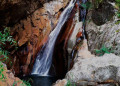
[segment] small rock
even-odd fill
[[[66,86],[67,82],[67,80],[65,79],[61,80],[56,81],[55,85],[52,86]]]

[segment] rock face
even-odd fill
[[[99,83],[110,81],[114,83],[114,82],[118,82],[119,84],[120,80],[120,73],[119,75],[120,69],[120,57],[113,54],[105,54],[104,56],[98,57],[87,58],[81,59],[81,57],[77,58],[76,62],[71,70],[67,73],[66,77],[67,79],[73,81],[71,82],[76,82],[80,83],[82,81],[94,82]]]
[[[5,65],[3,70],[5,70],[1,73],[4,75],[5,79],[2,79],[1,75],[2,76],[1,74],[0,76],[1,80],[0,81],[0,86],[19,86],[23,85],[26,86],[23,82],[23,81],[16,77],[14,77],[14,75],[9,69],[8,71]]]
[[[120,76],[119,71],[120,73],[120,68],[119,64],[120,66],[119,60],[120,62],[120,57],[115,55],[116,54],[105,54],[105,55],[100,57],[93,55],[88,51],[87,40],[83,40],[83,43],[80,48],[79,46],[78,54],[74,60],[74,64],[72,69],[67,73],[65,78],[69,84],[69,85],[74,86],[72,85],[81,86],[112,86],[117,85],[119,86],[120,80]],[[64,80],[56,82],[56,85],[63,86],[60,84],[64,83]]]
[[[44,4],[43,0],[38,0],[40,1],[36,0],[27,0],[29,1],[23,0],[1,0],[0,3],[0,29],[3,25],[4,26],[8,25],[6,26],[12,26],[18,22],[20,20],[24,18],[28,15],[29,15],[35,11],[37,9],[42,6],[43,2]]]
[[[119,45],[120,47],[120,41],[118,40],[120,40],[119,36],[120,38],[119,27],[120,29],[120,24],[115,24],[115,21],[111,21],[113,22],[108,22],[105,24],[101,26],[98,26],[96,25],[92,22],[88,23],[86,30],[88,35],[88,39],[89,37],[88,42],[89,49],[93,52],[95,48],[96,49],[100,49],[103,45],[107,47],[112,47],[113,52],[118,55],[120,55],[119,51],[120,49]]]
[[[86,31],[88,36],[88,46],[89,46],[89,50],[93,53],[95,49],[100,49],[104,45],[105,47],[111,47],[114,54],[115,53],[115,54],[120,56],[120,53],[119,53],[120,47],[119,46],[120,46],[120,41],[119,40],[120,40],[120,34],[119,31],[120,31],[119,28],[120,28],[120,24],[117,24],[117,20],[119,19],[116,16],[113,16],[111,13],[113,13],[114,14],[114,11],[115,9],[113,9],[113,6],[109,4],[110,6],[109,6],[110,8],[109,9],[110,9],[109,11],[105,9],[108,9],[107,7],[109,7],[107,6],[106,8],[103,9],[103,8],[101,8],[102,10],[104,10],[104,11],[99,11],[98,16],[96,12],[93,11],[93,12],[88,12],[88,17],[87,17],[88,21],[86,22]],[[103,15],[103,17],[99,17],[100,15]],[[107,19],[103,19],[103,17]],[[106,10],[107,12],[104,12]],[[105,17],[105,16],[108,16],[108,17]],[[108,2],[106,2],[108,4]],[[99,17],[98,19],[97,17]],[[105,22],[103,23],[103,21]],[[111,9],[111,12],[110,12]],[[89,21],[89,20],[91,20]],[[105,20],[107,20],[105,21]],[[100,9],[100,8],[99,8]],[[108,15],[109,15],[109,16]],[[99,26],[98,26],[99,25]]]
[[[11,28],[11,34],[15,39],[18,43],[18,49],[17,51],[12,53],[12,54],[14,61],[13,69],[15,70],[16,75],[21,74],[29,74],[32,69],[33,64],[35,60],[35,58],[40,49],[46,42],[48,38],[49,34],[55,27],[58,21],[60,14],[65,7],[69,1],[70,0],[54,0],[56,1],[51,1],[48,3],[41,4],[44,6],[36,10],[34,10],[34,12],[26,17],[25,19],[21,20]]]
[[[67,47],[68,43],[67,45],[70,36],[72,32],[74,29],[74,24],[76,23],[74,19],[76,8],[73,8],[72,12],[71,12],[70,16],[63,26],[60,33],[59,34],[57,40],[56,41],[53,57],[53,61],[54,67],[56,71],[56,75],[61,76],[59,77],[64,77],[68,69],[68,56],[67,49],[68,45]]]

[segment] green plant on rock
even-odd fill
[[[94,8],[98,8],[100,3],[104,2],[102,1],[104,0],[95,0],[94,3]]]
[[[1,61],[0,64],[0,80],[3,81],[6,79],[6,78],[3,73],[3,71],[5,71],[4,66]]]
[[[76,86],[75,83],[73,84],[70,79],[69,81],[68,79],[67,84],[66,86]],[[73,74],[71,72],[70,75],[72,78],[73,80]]]
[[[73,83],[69,80],[68,79],[67,84],[66,86],[77,86],[75,84],[71,84]]]
[[[71,82],[70,81],[69,79],[66,86],[72,86]]]
[[[101,56],[102,56],[106,53],[109,54],[113,52],[111,47],[109,47],[101,46],[103,47],[99,49],[101,50],[96,49],[95,51],[96,55]]]
[[[29,81],[23,80],[22,83],[21,82],[20,86],[31,86],[30,81],[32,79],[27,80]],[[16,86],[17,84],[18,83],[22,81],[14,81],[13,85],[11,86]]]
[[[115,0],[116,7],[118,11],[117,12],[117,17],[120,18],[120,0]]]
[[[2,62],[8,61],[8,58],[9,52],[5,46],[8,44],[10,44],[10,46],[14,47],[15,45],[15,49],[17,47],[16,42],[12,37],[10,34],[10,28],[5,28],[3,32],[1,30],[0,33],[0,60],[2,60]]]
[[[21,86],[31,86],[29,79],[28,81],[24,80],[23,79],[23,84],[22,82]]]
[[[1,30],[0,33],[0,80],[4,80],[5,78],[4,74],[3,73],[4,69],[5,71],[3,63],[6,62],[10,62],[11,63],[9,60],[9,56],[8,58],[9,52],[5,46],[6,46],[8,42],[11,46],[17,46],[16,43],[16,42],[12,37],[10,34],[10,28],[8,28],[6,27],[3,32]]]
[[[85,3],[81,3],[81,5],[84,9],[88,9],[92,8],[92,3],[88,1]]]

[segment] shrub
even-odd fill
[[[101,46],[103,47],[99,49],[101,50],[96,49],[95,51],[96,55],[101,56],[102,56],[106,53],[109,54],[113,52],[111,47],[109,47]]]
[[[30,81],[29,83],[29,79],[28,81],[24,80],[23,79],[23,84],[22,82],[21,86],[31,86]]]
[[[10,37],[10,28],[5,28],[3,32],[1,30],[0,33],[0,80],[4,80],[5,78],[4,74],[3,73],[4,69],[5,71],[4,66],[2,62],[9,62],[9,56],[8,58],[9,53],[8,49],[7,51],[5,47],[6,45],[6,43],[10,43],[11,46],[17,46],[16,43],[16,42],[12,37],[11,35]],[[11,62],[10,61],[10,63],[11,63]]]
[[[0,64],[0,80],[3,81],[5,80],[3,79],[7,79],[6,78],[3,73],[3,71],[5,71],[4,66],[1,61]]]
[[[2,62],[5,62],[9,60],[8,55],[9,55],[9,51],[7,50],[5,46],[6,46],[6,43],[9,43],[11,47],[12,46],[15,46],[16,49],[17,45],[15,40],[14,40],[10,34],[10,28],[5,28],[3,32],[1,30],[0,33],[0,58],[1,56],[0,60],[2,60]]]
[[[117,13],[117,17],[120,18],[120,0],[115,0],[116,8],[118,9]]]

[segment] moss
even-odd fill
[[[99,4],[103,2],[103,0],[95,0],[94,7],[97,8],[99,7]]]

